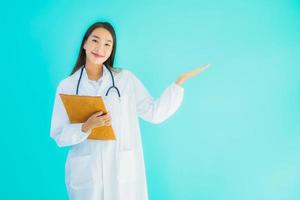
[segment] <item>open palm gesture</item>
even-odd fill
[[[182,73],[177,80],[176,83],[180,85],[183,85],[184,82],[189,79],[195,76],[206,69],[210,66],[210,64],[206,64],[202,66],[193,70],[186,72]]]

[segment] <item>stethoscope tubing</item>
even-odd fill
[[[111,89],[115,89],[117,91],[119,98],[121,97],[119,89],[115,86],[115,82],[114,77],[110,69],[109,68],[108,66],[107,68],[110,74],[112,82],[112,86],[108,88],[108,90],[106,92],[105,96],[109,96],[108,95]],[[81,69],[80,75],[77,83],[76,91],[76,95],[78,95],[79,87],[81,80],[84,68],[86,67],[84,65]]]

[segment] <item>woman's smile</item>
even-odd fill
[[[94,52],[90,52],[97,58],[103,58],[105,56]]]

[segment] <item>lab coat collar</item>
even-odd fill
[[[102,81],[103,83],[104,78],[105,80],[109,74],[107,73],[109,73],[107,68],[103,63],[103,72],[102,77],[101,77],[97,80],[96,81],[99,85]],[[93,82],[95,82],[95,80],[90,80],[88,77],[86,70],[86,68],[84,68],[82,78],[84,81]]]

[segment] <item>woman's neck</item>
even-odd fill
[[[95,64],[88,61],[87,60],[85,66],[88,78],[88,79],[93,80],[97,80],[102,77],[103,71],[103,64]]]

